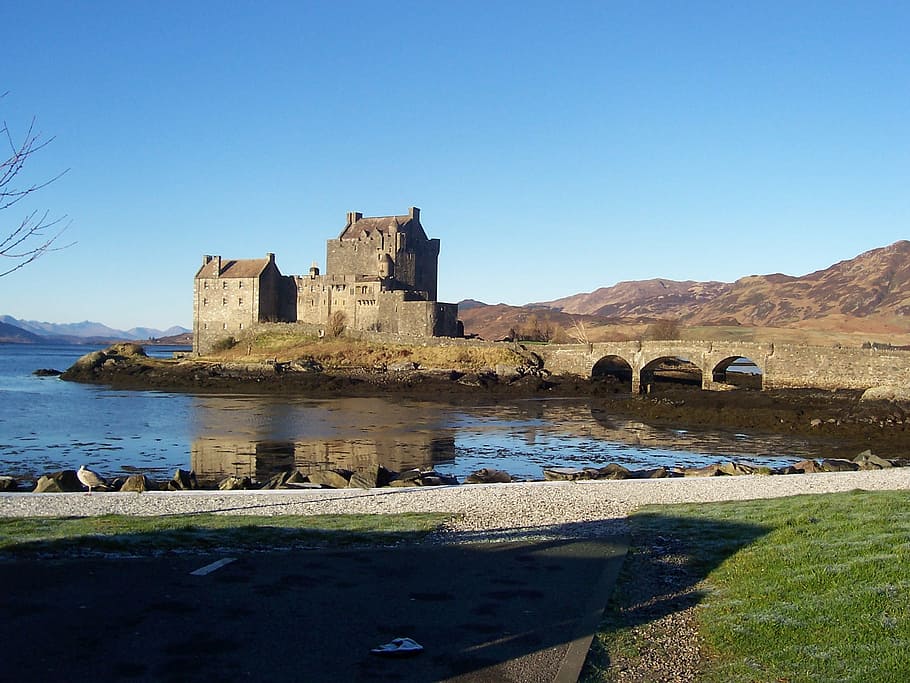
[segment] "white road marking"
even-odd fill
[[[236,560],[236,558],[223,558],[218,560],[189,573],[190,575],[197,576],[204,576],[213,572]]]

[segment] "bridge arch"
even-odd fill
[[[624,358],[618,355],[611,354],[602,357],[595,363],[591,371],[591,380],[609,380],[614,381],[626,386],[631,392],[633,381],[633,369],[631,364]]]
[[[668,385],[672,384],[702,387],[704,374],[702,368],[687,357],[670,355],[669,354],[655,357],[642,366],[640,372],[640,393],[649,393],[657,385]]]
[[[725,384],[745,388],[763,389],[764,369],[754,360],[747,356],[728,356],[715,364],[712,370],[712,381],[719,384]]]

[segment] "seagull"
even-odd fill
[[[93,488],[107,488],[107,484],[104,478],[95,472],[86,468],[85,465],[81,465],[77,473],[77,477],[82,484],[88,487],[88,495],[90,495]]]

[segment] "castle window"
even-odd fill
[[[223,323],[222,328],[222,329],[226,330],[227,328],[227,323]]]
[[[226,289],[228,285],[227,281],[222,281],[222,285],[223,289]]]
[[[239,329],[243,330],[243,323],[240,323],[239,325]]]
[[[238,288],[242,288],[243,287],[243,283],[242,280],[240,281],[238,281]]]
[[[207,323],[203,323],[203,329],[208,329],[208,323],[206,322]]]
[[[228,302],[227,298],[223,298],[222,303],[222,305],[227,305]]]
[[[243,305],[243,298],[241,297],[239,298],[238,299],[238,305]]]
[[[203,285],[205,290],[209,288],[209,282],[206,280]]]
[[[205,306],[207,305],[207,298],[203,298],[202,301],[202,305]]]

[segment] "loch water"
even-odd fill
[[[176,468],[194,469],[201,481],[212,483],[229,474],[248,475],[262,481],[284,469],[356,468],[376,462],[390,469],[429,468],[460,478],[483,467],[505,470],[518,479],[542,479],[544,466],[600,467],[614,461],[631,468],[701,465],[735,459],[775,466],[818,455],[811,445],[791,438],[658,428],[612,416],[591,399],[532,399],[492,405],[480,393],[475,404],[467,406],[391,397],[326,398],[122,390],[33,375],[38,368],[65,369],[95,346],[0,344],[0,473],[33,480],[42,473],[86,465],[110,478],[140,471],[158,479],[169,478]],[[148,354],[169,356],[176,347],[149,346]]]

